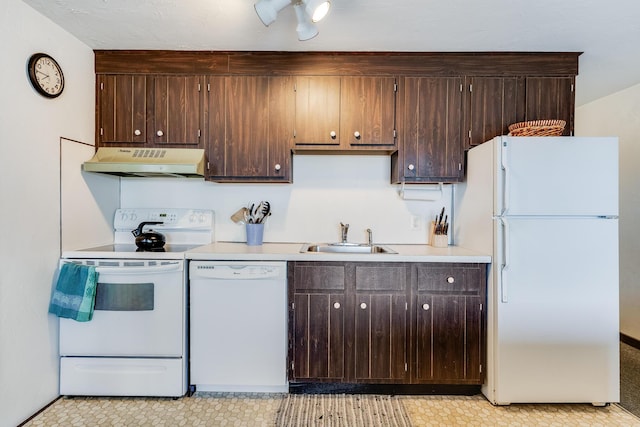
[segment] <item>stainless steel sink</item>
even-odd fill
[[[351,243],[327,243],[309,244],[311,243],[303,245],[300,251],[302,253],[336,253],[359,254],[396,254],[396,252],[387,247],[380,245],[374,245]]]

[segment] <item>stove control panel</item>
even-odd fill
[[[198,209],[178,209],[174,208],[166,209],[144,208],[124,208],[122,209],[117,209],[114,218],[114,226],[115,230],[130,230],[135,228],[142,222],[163,222],[163,224],[153,226],[153,229],[160,230],[183,229],[188,230],[203,230],[212,229],[214,225],[214,212],[210,210]]]

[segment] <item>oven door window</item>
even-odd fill
[[[149,311],[154,309],[154,283],[98,283],[96,288],[95,305],[93,309],[107,311]]]

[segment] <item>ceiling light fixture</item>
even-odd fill
[[[293,6],[295,11],[297,20],[297,24],[296,31],[298,35],[298,39],[301,41],[305,41],[310,39],[316,36],[319,32],[319,31],[312,21],[311,17],[307,14],[302,4],[296,4]]]
[[[296,14],[297,22],[296,30],[300,41],[308,40],[314,37],[319,33],[314,24],[324,18],[327,14],[331,5],[329,0],[259,0],[254,6],[257,14],[265,26],[268,26],[276,20],[278,12],[289,5],[293,5]]]
[[[330,7],[330,1],[326,0],[304,0],[301,2],[305,4],[305,10],[307,14],[311,17],[312,22],[318,22],[324,18],[328,14]]]

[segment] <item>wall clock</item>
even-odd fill
[[[64,88],[64,76],[61,68],[55,59],[48,55],[43,53],[35,53],[30,58],[28,64],[28,70],[29,78],[31,83],[38,93],[48,98],[54,98],[59,96],[62,92]]]

